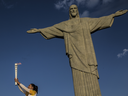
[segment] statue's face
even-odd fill
[[[75,5],[71,5],[70,7],[70,11],[69,9],[71,16],[75,18],[77,16],[78,12],[77,6]]]

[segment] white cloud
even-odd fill
[[[81,15],[80,13],[80,17],[88,17],[89,15],[89,11],[84,11]]]
[[[69,0],[68,5],[69,6],[70,6],[76,1],[72,0]]]
[[[93,8],[94,7],[98,4],[100,0],[89,0],[86,2],[86,6],[90,8]]]
[[[84,3],[88,0],[76,0],[76,1],[78,5],[81,4],[86,4]]]
[[[66,9],[69,8],[70,5],[72,5],[74,3],[77,4],[79,7],[80,5],[84,5],[85,4],[86,7],[88,7],[88,8],[92,8],[98,4],[100,0],[60,0],[55,4],[55,6],[57,9],[61,9],[61,8]],[[107,2],[108,0],[105,0],[104,2]],[[110,0],[109,1],[110,1]]]
[[[59,1],[59,2],[55,4],[55,7],[58,9],[62,9],[60,8],[66,9],[72,4],[74,3],[74,0],[63,0]]]
[[[61,8],[65,9],[69,8],[69,6],[75,3],[77,6],[85,5],[86,7],[91,8],[96,7],[94,6],[98,5],[99,2],[102,2],[104,4],[115,1],[113,0],[58,0],[58,1],[55,5],[55,6],[57,9],[61,9]]]
[[[120,53],[116,56],[119,58],[123,57],[124,56],[125,56],[128,51],[128,49],[124,49],[123,52],[124,53]]]

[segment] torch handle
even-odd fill
[[[15,63],[15,77],[17,80],[17,73],[18,67],[17,63]],[[15,85],[17,85],[17,82],[15,82]]]

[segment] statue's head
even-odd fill
[[[69,9],[69,13],[70,19],[75,18],[79,18],[79,16],[78,7],[74,4],[72,5],[71,5]]]

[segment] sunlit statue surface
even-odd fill
[[[125,14],[128,10],[122,10],[118,11],[114,14],[108,15],[110,16],[105,16],[98,18],[90,18],[84,17],[86,18],[80,18],[79,15],[78,9],[76,5],[71,5],[69,9],[69,13],[70,19],[66,21],[54,25],[50,27],[39,29],[33,28],[35,29],[28,30],[27,33],[35,33],[40,32],[40,33],[45,39],[58,38],[63,38],[65,42],[66,50],[66,55],[68,56],[70,63],[71,68],[72,70],[73,80],[74,86],[75,96],[101,96],[101,94],[98,80],[99,78],[97,67],[97,63],[93,45],[92,41],[91,34],[98,30],[99,30],[110,27],[112,26],[114,19],[114,17],[119,16]]]

